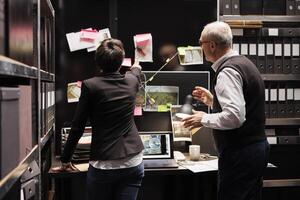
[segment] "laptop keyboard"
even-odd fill
[[[178,165],[175,160],[176,159],[152,159],[150,160],[144,160],[144,167],[147,168],[177,168],[178,166]]]

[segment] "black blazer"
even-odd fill
[[[135,67],[124,75],[122,75],[118,72],[112,73],[105,73],[82,82],[81,90],[81,94],[72,124],[71,130],[63,152],[61,158],[61,162],[69,162],[78,142],[84,131],[87,119],[89,118],[92,126],[92,140],[91,145],[90,160],[107,160],[120,159],[141,152],[144,148],[136,127],[133,114],[135,105],[135,96],[139,89],[139,78],[141,71],[139,68]]]

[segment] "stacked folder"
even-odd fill
[[[265,100],[266,104],[265,109],[266,113],[265,113],[267,118],[299,118],[300,116],[300,86],[296,84],[282,83],[276,83],[272,82],[270,83],[266,83],[265,96]]]
[[[262,28],[260,29],[241,29],[243,30],[240,35],[234,35],[233,48],[241,54],[247,56],[257,67],[261,74],[300,74],[300,48],[299,50],[300,42],[300,28]]]
[[[92,133],[91,127],[86,127],[84,132],[77,145],[72,157],[72,162],[77,163],[87,162],[89,161],[90,149]],[[61,139],[62,143],[62,151],[63,151],[65,143],[66,143],[71,128],[69,127],[62,129]]]
[[[220,0],[221,15],[300,15],[300,0],[281,0],[277,1],[271,0],[250,0],[252,1],[246,0],[222,0],[221,2]]]

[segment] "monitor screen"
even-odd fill
[[[147,159],[147,158],[151,159],[164,158],[172,158],[172,151],[171,147],[172,141],[172,132],[161,132],[149,131],[147,132],[139,132],[141,138],[145,149],[144,148],[143,154],[143,158]]]

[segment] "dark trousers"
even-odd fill
[[[139,189],[141,186],[142,179],[144,175],[144,164],[142,163],[135,167],[130,168],[109,170],[96,169],[90,165],[87,174],[87,199],[90,200],[135,200],[137,196]]]
[[[267,141],[261,141],[246,146],[240,147],[229,148],[220,153],[219,158],[219,177],[218,196],[218,200],[260,200],[261,196],[263,179],[263,174],[268,162],[269,152],[269,145]]]

